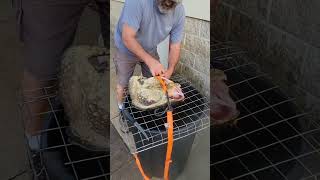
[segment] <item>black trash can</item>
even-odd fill
[[[165,112],[165,109],[162,109],[141,111],[131,106],[131,100],[128,94],[125,101],[125,113],[123,113],[123,118],[128,125],[130,131],[133,135],[137,152],[145,174],[150,177],[157,177],[162,178],[164,174],[164,170],[167,147],[167,131],[164,124],[167,121],[165,113],[160,114],[156,112]],[[171,180],[175,179],[180,175],[184,168],[189,156],[196,132],[202,124],[200,118],[203,118],[205,106],[205,100],[199,92],[189,84],[181,84],[181,85],[186,97],[183,103],[173,105],[174,133],[174,139],[172,154],[172,162],[170,165],[169,176]],[[137,122],[140,124],[140,130],[133,124],[134,123],[128,119],[132,119]],[[145,134],[145,136],[141,131],[142,128]],[[149,138],[145,137],[146,134]]]

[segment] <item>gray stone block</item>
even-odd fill
[[[200,37],[202,37],[202,38],[210,40],[210,22],[208,21],[201,21],[200,32]]]
[[[194,54],[187,50],[182,49],[181,51],[180,60],[182,62],[186,65],[190,67],[194,67],[194,63],[195,59],[196,56]]]
[[[192,35],[186,34],[184,45],[184,49],[188,50],[193,53],[196,54],[202,55],[206,57],[209,57],[210,55],[210,41],[208,40],[203,39],[199,37]]]
[[[185,33],[191,34],[193,35],[197,35],[197,37],[200,33],[198,32],[200,32],[201,20],[189,17],[187,17],[185,21]]]
[[[182,37],[183,36],[181,44],[181,49],[184,49],[185,39],[186,33],[184,31],[183,33]]]
[[[266,20],[267,18],[267,12],[268,4],[269,0],[224,0],[222,1],[233,6],[237,9],[238,9],[246,13],[252,17],[263,20]]]
[[[233,11],[231,20],[230,29],[230,36],[229,40],[240,42],[243,46],[243,47],[247,49],[252,57],[258,61],[263,57],[267,48],[269,36],[270,29],[269,29],[263,24],[255,20],[250,18],[247,16],[235,11]]]
[[[320,33],[319,29],[320,23],[320,0],[304,0],[306,1],[298,0],[275,0],[272,2],[272,6],[270,18],[270,22],[274,25],[292,34],[305,41],[314,45],[315,46],[320,47],[320,37],[319,39]]]
[[[186,66],[181,63],[179,63],[179,64],[177,67],[177,72],[182,75],[193,84],[194,87],[198,90],[204,95],[208,96],[210,89],[209,82],[209,75],[199,72],[196,70],[190,67]]]
[[[176,65],[175,70],[174,74],[175,73],[181,74],[181,70],[183,66],[183,63],[181,61]]]
[[[290,84],[294,84],[298,85],[302,82],[299,80],[301,76],[301,68],[304,61],[305,52],[307,48],[297,40],[278,31],[274,30],[275,31],[271,31],[270,38],[269,47],[263,63],[263,67],[268,67],[271,74],[281,82]]]
[[[209,76],[210,72],[210,58],[201,56],[199,55],[197,55],[195,59],[194,67],[196,70],[205,74],[208,76]]]
[[[314,48],[310,47],[307,52],[308,55],[305,62],[303,63],[302,70],[302,75],[300,80],[302,84],[302,88],[309,92],[313,95],[319,98],[320,98],[320,48]]]

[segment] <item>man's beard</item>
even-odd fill
[[[174,9],[177,3],[171,0],[157,0],[157,4],[158,8],[161,13],[165,14],[169,12],[173,9]]]

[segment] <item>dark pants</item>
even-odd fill
[[[17,12],[17,22],[20,39],[24,42],[24,61],[25,69],[40,79],[50,78],[57,75],[61,59],[64,52],[72,43],[74,39],[79,20],[85,8],[92,0],[12,0]],[[97,10],[100,14],[101,30],[102,35],[104,38],[105,46],[109,47],[109,19],[108,15],[109,11],[109,0],[96,0]]]

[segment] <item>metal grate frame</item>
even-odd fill
[[[315,121],[310,118],[309,114],[301,110],[296,103],[294,98],[286,96],[279,87],[271,83],[271,79],[264,73],[260,70],[258,65],[248,60],[246,53],[231,42],[224,43],[214,42],[211,54],[214,56],[211,62],[211,68],[217,68],[223,70],[228,78],[228,84],[232,98],[236,101],[237,106],[241,113],[237,120],[237,125],[233,126],[219,127],[211,127],[211,143],[210,147],[211,157],[211,174],[216,180],[225,179],[284,179],[288,180],[295,179],[306,179],[319,177],[320,173],[320,125]],[[287,111],[287,107],[293,107],[297,112]],[[282,98],[275,96],[281,94]],[[259,82],[266,82],[264,85]]]
[[[128,91],[125,96],[124,107],[128,111],[135,121],[137,121],[142,128],[141,130],[137,130],[137,127],[127,121],[125,116],[121,115],[120,120],[125,130],[124,137],[124,141],[132,154],[141,152],[167,143],[166,118],[166,111],[165,107],[154,110],[150,110],[142,111],[137,109],[131,105],[131,101]],[[185,98],[184,102],[173,105],[174,127],[174,141],[188,136],[204,129],[210,127],[209,112],[209,105],[206,97],[202,96],[196,89],[192,87],[190,82],[178,75],[174,75],[171,80],[181,85]]]
[[[65,168],[71,172],[71,174],[75,180],[109,180],[110,175],[109,168],[109,159],[110,157],[109,152],[100,153],[90,152],[83,148],[69,143],[67,134],[66,132],[69,126],[63,117],[64,117],[63,108],[56,106],[57,98],[57,78],[44,81],[51,86],[44,87],[23,92],[19,92],[21,116],[25,130],[29,124],[25,121],[27,116],[32,122],[37,117],[41,117],[45,124],[49,116],[54,119],[53,127],[43,129],[37,133],[42,136],[47,135],[54,135],[58,140],[37,152],[33,152],[28,147],[28,155],[33,175],[35,179],[46,180],[55,179],[50,176],[48,168],[45,164],[44,159],[47,153],[55,151],[62,152],[63,160],[61,167]],[[27,105],[34,103],[40,103],[38,102],[47,103],[48,109],[41,112],[31,112]],[[22,93],[38,94],[30,99],[23,99]],[[89,171],[90,168],[95,168],[97,172],[86,172],[83,170]],[[25,136],[26,144],[28,144],[28,140]],[[82,153],[75,153],[76,150]],[[41,141],[38,139],[39,146]]]

